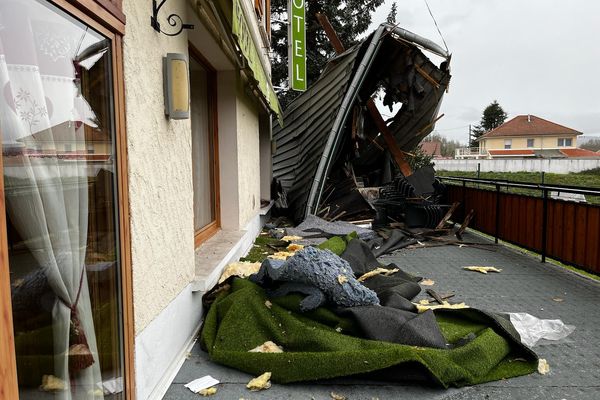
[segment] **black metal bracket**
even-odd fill
[[[171,27],[175,27],[179,26],[179,29],[173,33],[169,33],[161,30],[160,22],[159,24],[158,19],[158,14],[160,10],[164,4],[167,0],[162,0],[157,5],[157,0],[153,0],[153,14],[151,17],[151,24],[152,28],[156,31],[164,34],[168,36],[176,36],[180,34],[184,29],[194,29],[194,24],[184,24],[180,16],[174,13],[170,14],[167,18],[167,21]]]

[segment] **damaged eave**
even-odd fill
[[[354,166],[365,166],[379,161],[390,143],[382,140],[366,110],[367,103],[382,87],[386,88],[386,97],[390,104],[402,104],[400,110],[385,122],[400,151],[408,153],[433,129],[437,120],[442,98],[450,79],[449,67],[450,55],[447,51],[433,42],[401,28],[384,24],[359,45],[332,60],[316,83],[310,87],[308,92],[298,97],[290,106],[285,115],[286,125],[300,118],[308,119],[307,124],[293,126],[288,129],[275,129],[274,136],[277,141],[287,143],[294,142],[292,138],[307,137],[296,141],[297,149],[284,149],[274,156],[274,174],[276,178],[285,180],[284,189],[288,189],[290,204],[296,220],[317,213],[329,175],[341,167],[340,158],[352,159]],[[325,105],[324,111],[311,106],[322,98],[332,96],[327,90],[342,90],[339,102],[332,101]],[[362,142],[357,141],[352,149],[348,147],[349,137],[356,141],[356,108],[364,121],[364,132],[358,132]],[[332,81],[332,74],[346,74],[337,88],[326,87],[323,82]],[[337,66],[344,57],[355,57],[350,69],[341,70]],[[439,67],[433,64],[421,50],[425,50],[443,59]],[[285,170],[281,169],[279,163],[287,158],[288,164],[293,159],[299,164]],[[302,146],[309,140],[320,141],[320,148]],[[318,157],[308,153],[311,149],[318,152]],[[315,113],[307,117],[301,114],[307,112]],[[312,175],[308,181],[305,175]],[[294,152],[296,156],[288,156]]]
[[[192,9],[211,33],[229,59],[234,63],[247,83],[251,92],[257,98],[264,109],[278,119],[280,125],[284,124],[280,105],[271,82],[271,76],[265,60],[261,56],[261,44],[256,42],[262,39],[252,34],[252,30],[249,26],[251,19],[241,0],[228,1],[224,0],[189,0]]]

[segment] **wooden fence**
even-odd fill
[[[558,191],[600,196],[600,189],[548,186],[501,181],[496,181],[456,178],[441,178],[447,185],[447,200],[449,204],[457,201],[461,203],[453,218],[458,222],[463,220],[466,212],[474,209],[474,217],[469,226],[475,229],[505,241],[541,254],[544,262],[546,256],[600,275],[600,206],[552,199],[548,194],[552,191]],[[510,187],[540,190],[541,197],[506,192]],[[479,188],[473,185],[484,186],[492,189]]]

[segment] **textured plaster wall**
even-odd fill
[[[259,136],[259,110],[252,100],[246,95],[243,86],[238,85],[237,96],[237,129],[238,171],[239,183],[238,187],[239,199],[239,224],[242,228],[246,226],[250,219],[254,217],[260,208],[260,159]]]
[[[129,172],[129,186],[135,329],[137,335],[190,283],[194,274],[193,203],[190,120],[168,121],[164,115],[162,76],[162,57],[169,52],[188,53],[186,32],[176,37],[171,37],[155,32],[150,26],[151,1],[125,0],[123,4],[127,19],[126,34],[124,38],[124,60]],[[185,15],[185,0],[167,2],[168,11]]]
[[[514,137],[508,138],[494,138],[486,139],[485,147],[487,150],[496,149],[504,149],[504,143],[506,139],[512,139],[512,149],[527,149],[527,138]],[[559,138],[571,138],[574,145],[567,148],[571,148],[576,147],[576,135],[563,135],[561,136],[534,137],[534,148],[551,149],[558,148],[557,142]]]

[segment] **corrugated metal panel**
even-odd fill
[[[273,136],[277,144],[277,150],[273,158],[273,176],[281,182],[283,187],[287,192],[288,203],[292,209],[297,210],[299,219],[304,210],[312,179],[314,175],[325,144],[352,75],[352,70],[360,48],[355,47],[335,59],[335,66],[330,63],[327,70],[314,85],[296,99],[290,107],[284,114],[285,123],[284,127],[274,126],[273,131]]]
[[[309,211],[317,209],[324,183],[338,158],[343,143],[350,135],[348,125],[349,111],[357,101],[363,105],[378,90],[384,71],[395,73],[396,61],[405,59],[407,65],[414,65],[422,71],[410,76],[410,91],[417,87],[423,90],[411,98],[410,106],[403,106],[389,126],[402,151],[411,151],[434,127],[433,122],[439,111],[441,100],[450,79],[450,74],[434,65],[421,51],[415,43],[421,45],[449,60],[449,55],[432,42],[394,26],[382,25],[359,45],[330,61],[319,80],[304,93],[294,100],[284,115],[285,127],[274,126],[273,136],[277,143],[277,151],[273,158],[273,176],[280,181],[287,194],[288,205],[296,220],[302,220]],[[366,146],[352,162],[368,167],[382,158],[381,146]],[[373,137],[376,133],[372,125],[366,136]]]

